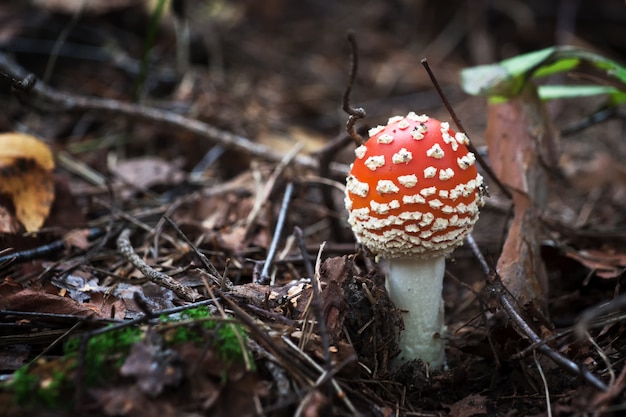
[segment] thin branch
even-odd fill
[[[255,341],[275,357],[277,362],[280,366],[287,367],[290,359],[276,342],[274,338],[268,333],[266,329],[261,328],[255,319],[248,314],[231,299],[219,290],[216,287],[213,291],[225,301],[232,313],[241,323],[247,327],[251,334],[256,337]]]
[[[594,320],[599,317],[621,310],[626,306],[626,294],[621,294],[612,300],[589,308],[583,311],[583,312],[580,316],[576,325],[576,332],[578,337],[581,338],[585,337]]]
[[[458,131],[467,134],[460,120],[453,109],[429,65],[427,59],[425,58],[421,60],[421,62],[429,76],[444,105],[449,113],[456,126]],[[489,165],[486,162],[474,146],[470,141],[468,148],[475,156],[478,162],[487,174],[508,198],[512,198],[512,194],[500,181]]]
[[[351,64],[349,78],[343,97],[343,101],[342,108],[349,116],[346,126],[346,129],[351,138],[353,138],[357,145],[363,145],[367,140],[361,136],[355,129],[355,124],[357,120],[365,117],[367,112],[362,108],[353,108],[350,104],[350,95],[356,76],[358,69],[358,46],[353,33],[348,33],[347,38],[351,51]]]
[[[565,137],[579,132],[592,127],[597,124],[599,124],[617,116],[618,116],[618,107],[611,106],[607,106],[599,109],[585,118],[571,125],[564,127],[561,131],[561,137]]]
[[[289,182],[286,187],[279,215],[277,221],[272,241],[268,250],[267,256],[259,279],[260,284],[266,283],[269,279],[269,271],[275,256],[285,222],[289,205],[292,198],[294,187],[293,183]]]
[[[502,291],[499,297],[502,307],[521,330],[533,343],[537,343],[537,350],[544,354],[560,367],[568,372],[572,375],[581,377],[593,386],[602,391],[608,390],[606,384],[584,367],[575,363],[551,348],[547,345],[541,343],[541,339],[521,316],[517,311],[513,305],[514,304],[506,292]]]
[[[479,248],[471,233],[466,236],[466,241],[472,250],[473,253],[477,260],[478,260],[482,270],[485,275],[488,276],[491,274],[492,270]]]
[[[0,263],[7,261],[11,264],[26,262],[35,259],[42,258],[60,251],[66,247],[66,238],[77,232],[73,231],[68,233],[65,237],[45,245],[34,248],[11,253],[0,256]],[[91,241],[105,234],[105,230],[98,228],[89,228],[86,238]]]
[[[31,91],[37,82],[37,79],[35,75],[31,73],[27,73],[25,70],[18,75],[14,75],[13,72],[8,73],[0,70],[0,76],[1,76],[7,79],[11,82],[13,92],[18,92],[18,91],[27,93]]]
[[[560,367],[568,372],[572,375],[581,377],[591,385],[602,391],[607,391],[607,385],[583,366],[575,363],[551,348],[541,339],[517,310],[517,302],[510,294],[500,281],[497,273],[490,268],[471,235],[468,235],[467,240],[474,254],[491,280],[495,281],[490,287],[490,292],[498,301],[500,306],[515,324],[514,328],[520,335],[528,338],[530,342],[536,345],[536,350],[544,354],[556,364]]]
[[[195,289],[182,284],[166,274],[154,269],[145,263],[135,252],[129,240],[130,233],[130,229],[126,228],[121,232],[117,240],[118,251],[126,260],[134,266],[145,276],[157,285],[171,290],[183,300],[192,302],[201,297]]]
[[[278,162],[283,158],[283,154],[275,151],[268,146],[254,142],[249,139],[196,120],[191,119],[179,114],[142,105],[133,104],[111,99],[74,95],[60,92],[40,82],[36,82],[36,77],[28,72],[5,54],[0,51],[0,73],[13,81],[15,91],[31,94],[36,101],[47,101],[55,111],[93,111],[99,114],[109,114],[167,125],[176,129],[186,131],[215,143],[219,143],[224,147],[250,154],[268,161]],[[295,163],[303,167],[314,169],[318,169],[318,163],[316,159],[307,155],[299,155],[294,158]],[[331,168],[334,174],[345,175],[348,171],[346,164],[332,163]]]
[[[551,403],[548,382],[541,366],[537,357],[536,353],[535,351],[533,357],[544,386],[544,391],[546,399],[547,416],[552,417]]]
[[[321,297],[320,269],[321,267],[321,256],[324,246],[324,242],[320,247],[314,270],[310,261],[302,230],[297,225],[294,229],[294,234],[298,243],[304,262],[307,273],[312,281],[312,293],[313,299],[311,304],[315,318],[318,324],[323,353],[324,353],[325,367],[326,371],[330,371],[332,365],[328,338]]]
[[[311,262],[306,244],[303,232],[301,228],[295,225],[294,230],[294,235],[301,253],[301,254],[307,275],[312,279],[318,271],[315,270]]]
[[[164,216],[164,218],[183,240],[187,243],[194,253],[200,260],[202,264],[206,270],[212,277],[216,282],[220,282],[220,274],[214,265],[210,261],[206,255],[199,251],[197,247],[192,243],[186,235],[174,221],[168,216]]]
[[[285,344],[289,347],[301,358],[308,364],[317,370],[321,374],[323,378],[320,378],[320,381],[324,381],[328,375],[326,371],[319,365],[308,355],[296,346],[290,339],[283,335],[281,338]],[[335,390],[337,396],[342,399],[344,403],[353,414],[351,415],[360,415],[354,406],[351,402],[348,397],[339,384],[335,379],[331,377],[330,382]]]
[[[270,196],[273,191],[278,180],[286,169],[302,149],[303,145],[299,142],[288,151],[271,173],[262,189],[262,193],[256,193],[258,194],[253,207],[245,221],[244,236],[248,239],[253,226],[254,226],[263,206]]]

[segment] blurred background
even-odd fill
[[[395,1],[253,0],[90,0],[4,0],[0,5],[0,47],[45,81],[64,90],[103,97],[146,102],[179,111],[249,137],[307,134],[312,141],[319,134],[322,141],[341,132],[346,116],[339,111],[348,73],[349,51],[345,39],[347,31],[354,31],[359,45],[360,67],[352,98],[354,104],[365,107],[369,116],[365,123],[375,124],[400,111],[438,112],[442,107],[419,61],[426,57],[461,114],[472,119],[476,103],[463,104],[465,97],[456,86],[460,68],[492,62],[549,46],[567,44],[581,46],[621,61],[626,53],[626,4],[621,0],[537,0]],[[5,107],[0,119],[0,130],[14,129],[17,121],[38,129],[27,120],[28,115],[16,114]],[[83,134],[76,129],[58,122],[57,131],[48,132],[47,137],[69,137]],[[468,126],[468,130],[480,129],[480,119]]]

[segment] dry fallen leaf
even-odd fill
[[[180,165],[181,161],[169,161],[156,157],[146,156],[126,160],[118,163],[114,169],[116,175],[123,184],[132,185],[124,188],[121,194],[122,198],[128,198],[138,190],[148,189],[156,185],[176,185],[183,181],[185,175],[178,165]]]
[[[594,272],[598,276],[606,279],[619,277],[623,273],[626,266],[626,253],[607,253],[601,250],[587,249],[589,250],[573,251],[567,252],[566,256],[576,260]]]
[[[19,133],[6,133],[0,135],[0,192],[10,195],[13,201],[16,216],[28,232],[35,232],[40,229],[48,215],[54,199],[54,180],[52,173],[54,166],[54,161],[51,150],[46,144],[32,136]]]
[[[470,417],[478,415],[483,415],[488,413],[486,402],[487,398],[482,395],[474,394],[466,397],[455,403],[451,405],[447,405],[450,409],[449,415],[453,417]]]
[[[29,312],[40,312],[72,315],[82,317],[107,318],[111,318],[111,309],[106,306],[99,300],[101,305],[97,305],[93,303],[79,303],[69,297],[60,296],[57,289],[50,284],[44,285],[34,285],[28,288],[24,288],[19,284],[9,278],[5,278],[3,283],[0,286],[0,309],[5,310],[11,310]],[[111,301],[106,300],[108,304]]]
[[[78,229],[69,232],[69,233],[63,237],[66,247],[73,247],[82,250],[88,249],[91,245],[90,240],[89,242],[90,230],[88,229]]]
[[[166,386],[176,386],[181,380],[183,376],[177,356],[174,351],[169,349],[165,350],[147,337],[141,341],[133,345],[129,355],[120,369],[120,374],[126,377],[135,377],[139,388],[143,393],[153,398],[162,393]]]
[[[488,123],[485,135],[489,150],[491,163],[494,171],[502,183],[509,187],[513,195],[514,215],[497,267],[503,283],[522,305],[534,304],[539,310],[545,311],[547,304],[547,277],[540,253],[540,225],[539,216],[547,202],[547,175],[543,166],[551,164],[556,165],[556,133],[543,104],[537,95],[536,88],[529,84],[520,95],[502,103],[490,103],[488,109]]]

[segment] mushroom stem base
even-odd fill
[[[403,319],[405,330],[400,334],[399,346],[401,353],[395,363],[400,364],[413,359],[420,359],[435,369],[441,368],[444,362],[444,308],[442,299],[443,279],[445,271],[445,257],[437,257],[429,259],[388,259],[389,272],[386,282],[386,287],[392,301],[398,309],[403,311]]]

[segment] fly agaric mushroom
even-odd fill
[[[379,126],[370,130],[370,140],[355,149],[356,158],[347,179],[345,204],[349,214],[348,220],[358,241],[378,257],[386,258],[388,264],[387,291],[396,307],[406,312],[403,316],[405,329],[400,338],[401,361],[420,359],[433,368],[440,368],[444,362],[444,334],[442,291],[445,268],[445,256],[451,253],[471,231],[479,216],[479,208],[483,203],[481,187],[483,180],[476,168],[474,155],[467,149],[468,139],[465,134],[452,131],[447,123],[411,112],[406,117],[398,116],[390,118],[386,126]]]

